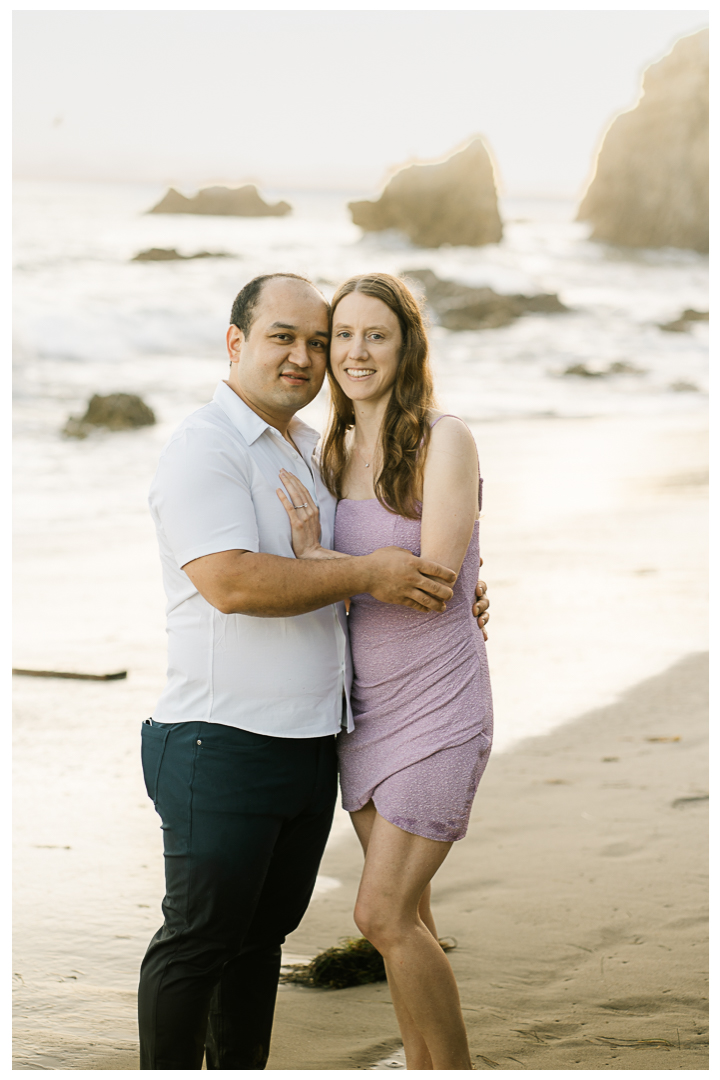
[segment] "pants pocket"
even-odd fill
[[[143,723],[141,731],[141,759],[145,784],[148,795],[157,808],[157,797],[158,781],[168,735],[170,730],[168,726],[160,727]]]

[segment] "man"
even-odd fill
[[[299,923],[308,905],[333,816],[337,785],[334,741],[342,723],[353,729],[348,702],[351,674],[343,598],[367,591],[383,602],[442,612],[456,575],[446,568],[398,548],[383,548],[366,557],[319,561],[295,560],[286,512],[276,494],[282,467],[300,477],[320,508],[323,546],[333,548],[334,500],[322,484],[313,454],[319,436],[294,415],[317,395],[324,377],[329,336],[328,304],[310,282],[289,273],[255,278],[236,297],[226,340],[232,368],[228,382],[220,382],[212,402],[186,419],[164,449],[150,493],[168,599],[169,678],[152,719],[143,724],[143,767],[148,792],[162,819],[166,870],[165,923],[150,943],[140,974],[139,1014],[142,1069],[201,1069],[204,1053],[208,1069],[263,1069],[267,1062],[283,940]]]

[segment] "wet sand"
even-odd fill
[[[479,1069],[596,1070],[695,1070],[707,1068],[707,657],[697,653],[631,690],[615,705],[589,713],[550,734],[529,740],[491,761],[481,785],[467,838],[456,845],[436,878],[433,902],[440,934],[458,939],[450,958],[458,980],[474,1062]],[[399,1044],[386,984],[334,991],[284,987],[280,993],[270,1070],[362,1069],[389,1055]],[[318,899],[288,945],[295,953],[312,954],[355,930],[349,915],[360,870],[358,851],[347,845],[328,852],[322,871],[343,881],[343,887]]]
[[[441,935],[456,937],[458,948],[450,954],[460,987],[474,1060],[480,1069],[706,1069],[707,665],[705,654],[694,654],[628,692],[621,700],[493,758],[481,785],[468,837],[456,845],[435,879],[434,906]],[[88,821],[77,823],[78,849],[35,845],[47,892],[40,897],[21,892],[17,908],[18,934],[26,962],[18,984],[15,1069],[136,1070],[138,1062],[134,1020],[134,971],[157,920],[155,904],[161,888],[158,836],[144,813],[138,781],[133,804],[119,802],[123,785],[107,771],[108,799],[117,816],[105,860],[99,861]],[[385,983],[337,991],[281,987],[269,1070],[367,1069],[400,1044]],[[286,944],[291,956],[310,956],[356,931],[350,914],[361,869],[359,844],[342,829],[327,850],[322,869],[327,890],[316,896],[303,923]],[[78,761],[86,737],[78,728],[60,738],[37,730],[50,757],[57,759],[59,743],[71,741]],[[121,890],[109,889],[107,866],[126,875]],[[70,919],[78,889],[82,891],[82,924]],[[39,900],[47,916],[29,925]]]

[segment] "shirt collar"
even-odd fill
[[[244,402],[226,382],[222,381],[218,384],[212,399],[218,404],[245,439],[248,445],[252,445],[266,430],[277,431]],[[310,456],[320,437],[319,433],[295,416],[291,421],[289,427],[290,434],[299,449]]]

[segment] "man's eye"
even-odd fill
[[[323,349],[323,351],[326,347],[326,343],[322,340],[318,340],[310,343],[311,347]]]

